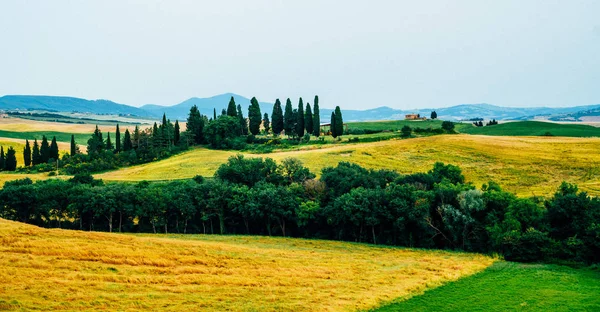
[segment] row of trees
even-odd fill
[[[403,176],[388,170],[368,170],[357,165],[343,162],[322,170],[320,180],[297,160],[288,158],[278,165],[274,160],[234,156],[217,170],[214,179],[206,180],[200,177],[190,180],[161,183],[104,183],[87,175],[78,175],[69,181],[53,180],[33,182],[28,179],[7,182],[0,192],[0,217],[43,226],[105,231],[258,234],[333,239],[415,247],[463,250],[487,253],[502,253],[507,260],[528,261],[562,259],[592,263],[600,262],[600,200],[590,197],[573,185],[563,183],[553,197],[546,200],[519,198],[491,182],[478,189],[466,183],[459,167],[438,163],[428,172]]]
[[[15,151],[12,146],[8,148],[6,154],[4,153],[4,149],[1,145],[0,148],[0,170],[11,171],[15,171],[17,166],[16,152]]]
[[[53,137],[50,144],[49,144],[47,139],[45,135],[42,138],[40,145],[35,138],[32,149],[30,145],[29,140],[26,140],[25,146],[23,152],[24,166],[26,167],[35,166],[40,164],[44,164],[53,163],[59,160],[59,150],[57,142],[55,137]]]

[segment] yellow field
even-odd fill
[[[475,254],[390,248],[340,242],[252,236],[169,235],[133,235],[46,229],[0,219],[0,310],[141,310],[206,311],[216,310],[257,311],[285,310],[296,311],[342,311],[372,308],[397,298],[414,295],[428,288],[478,272],[492,264],[496,259]]]
[[[93,133],[96,126],[93,124],[81,124],[67,123],[30,120],[10,117],[0,119],[0,130],[14,131],[19,132],[48,131],[52,131],[70,133]],[[99,125],[99,129],[103,132],[110,132],[114,133],[116,126]],[[131,132],[136,126],[123,126],[119,128],[124,132],[126,128],[129,128]],[[142,128],[149,127],[148,125],[143,125]]]
[[[392,140],[372,143],[327,145],[320,149],[280,152],[260,155],[245,154],[249,157],[270,157],[276,160],[292,157],[298,158],[315,173],[319,174],[321,169],[327,166],[334,166],[340,161],[350,161],[369,168],[383,168],[394,169],[403,174],[428,171],[436,161],[458,165],[462,168],[467,180],[472,182],[478,187],[490,180],[496,181],[504,188],[523,196],[552,194],[563,180],[576,183],[583,189],[594,195],[600,195],[600,138],[534,137],[513,137],[462,135],[441,135],[407,140]],[[199,148],[164,160],[97,175],[100,179],[120,181],[162,180],[190,178],[196,175],[212,176],[219,165],[236,152],[211,150]]]

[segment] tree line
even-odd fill
[[[7,182],[0,192],[0,217],[42,226],[98,231],[273,235],[352,241],[411,247],[447,249],[502,254],[508,260],[522,261],[563,260],[591,263],[600,262],[600,200],[589,196],[574,185],[563,183],[551,198],[518,198],[491,181],[479,189],[466,182],[459,167],[436,163],[429,172],[404,175],[388,170],[370,170],[343,161],[335,167],[324,168],[319,179],[296,159],[287,159],[278,164],[273,159],[249,158],[238,155],[231,158],[217,170],[213,179],[197,178],[171,182],[105,183],[88,175],[77,175],[68,181],[57,179],[33,182],[28,179]]]

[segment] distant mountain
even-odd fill
[[[7,95],[0,98],[0,110],[42,110],[54,112],[75,112],[101,114],[115,114],[143,116],[148,116],[147,112],[138,108],[105,100],[88,100],[72,97],[50,96],[18,95]]]

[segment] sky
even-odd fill
[[[321,107],[340,106],[347,109],[363,109],[385,106],[402,109],[444,107],[468,103],[486,103],[503,106],[570,106],[600,103],[600,1],[553,0],[499,1],[392,1],[314,0],[164,1],[90,0],[82,1],[44,0],[32,1],[2,0],[0,4],[0,95],[13,94],[60,95],[96,99],[106,99],[135,106],[146,104],[174,105],[191,97],[206,97],[229,92],[270,102],[278,98],[302,98],[309,103],[318,93]]]

